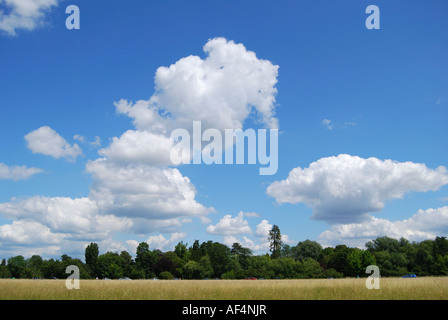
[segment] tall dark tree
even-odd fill
[[[199,240],[195,240],[192,246],[192,247],[189,248],[190,256],[190,260],[197,262],[200,260],[202,256],[202,252],[200,247]]]
[[[230,258],[230,250],[227,246],[217,242],[213,242],[208,250],[208,256],[210,257],[210,261],[213,271],[213,277],[221,277],[222,274],[229,271],[231,259]]]
[[[154,271],[154,264],[158,261],[159,257],[159,252],[154,250],[152,253],[149,249],[149,246],[147,242],[141,242],[138,246],[136,252],[136,258],[135,260],[137,269],[143,271],[145,278],[151,278],[155,276]]]
[[[32,257],[26,260],[26,265],[29,275],[30,278],[38,278],[42,277],[42,275],[41,268],[43,263],[43,259],[38,255],[33,255]]]
[[[97,244],[95,243],[91,243],[86,247],[85,252],[85,260],[86,264],[89,268],[92,276],[95,277],[97,276],[97,268],[99,253],[99,248]]]
[[[273,225],[273,226],[269,232],[269,236],[268,239],[270,242],[270,250],[272,253],[271,257],[273,258],[277,258],[280,256],[281,246],[282,248],[281,233],[279,228],[277,225]]]

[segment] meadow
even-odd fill
[[[421,278],[381,278],[379,289],[366,289],[365,278],[278,280],[133,280],[80,280],[80,289],[67,290],[64,280],[38,280],[0,279],[0,300],[448,300],[448,277],[423,277]]]

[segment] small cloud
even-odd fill
[[[25,166],[15,166],[11,167],[6,165],[2,163],[0,163],[0,180],[4,179],[11,180],[15,180],[15,181],[28,179],[30,177],[35,174],[43,172],[44,171],[38,168],[28,168]]]
[[[62,157],[67,159],[69,161],[74,161],[78,155],[82,155],[82,151],[80,147],[76,144],[71,145],[61,136],[57,132],[51,128],[47,126],[42,127],[29,133],[24,137],[27,142],[27,147],[34,153],[42,154],[50,156],[56,159],[58,159]]]
[[[73,136],[73,139],[83,143],[87,143],[89,145],[93,147],[97,147],[101,146],[101,141],[100,137],[96,136],[95,137],[94,141],[88,142],[85,137],[77,134]]]
[[[246,217],[259,217],[261,216],[257,213],[253,212],[245,212],[241,211],[240,213],[241,213]]]
[[[342,128],[346,128],[356,126],[356,123],[354,122],[350,122],[351,121],[347,122],[344,122],[343,126],[342,127]]]
[[[199,217],[200,219],[202,224],[207,224],[211,223],[211,219],[209,217],[205,216],[201,216]]]
[[[332,130],[333,129],[333,125],[331,120],[327,119],[323,119],[322,122],[322,123],[328,130]]]
[[[88,143],[93,147],[99,147],[101,144],[101,140],[99,136],[95,136],[95,140],[91,142]]]
[[[335,123],[333,120],[327,119],[326,118],[322,120],[321,124],[325,126],[327,130],[339,129],[343,129],[352,127],[356,126],[356,123],[352,121],[347,121],[342,124],[342,125]]]
[[[85,142],[85,137],[77,134],[73,136],[73,139],[81,142]]]

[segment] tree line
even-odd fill
[[[135,259],[126,251],[99,253],[99,245],[91,242],[85,249],[85,262],[64,254],[60,259],[43,260],[38,254],[26,259],[20,255],[1,260],[0,269],[0,278],[52,278],[65,279],[69,275],[65,273],[66,266],[75,265],[79,267],[81,279],[104,278],[117,279],[121,278],[140,279],[171,279],[175,278],[190,279],[205,279],[209,278],[230,279],[243,279],[251,277],[269,279],[333,278],[369,276],[364,272],[369,265],[379,266],[381,276],[402,276],[408,273],[414,273],[419,276],[440,275],[448,275],[448,240],[444,237],[437,237],[433,240],[427,240],[420,242],[411,242],[404,238],[398,240],[386,236],[377,238],[365,244],[366,249],[353,248],[345,245],[324,248],[316,241],[306,240],[292,246],[282,243],[280,230],[274,225],[269,235],[271,254],[254,255],[250,249],[236,242],[230,247],[218,242],[208,241],[200,243],[198,239],[190,246],[182,242],[177,243],[173,251],[150,250],[148,243],[142,242],[137,246]]]

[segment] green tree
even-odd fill
[[[123,277],[123,269],[125,262],[123,258],[117,253],[111,252],[109,251],[103,254],[98,257],[97,266],[98,274],[100,278],[104,278],[117,279]]]
[[[329,263],[332,258],[334,255],[334,248],[332,247],[327,247],[322,250],[320,262],[324,270],[329,269]]]
[[[353,249],[348,247],[345,245],[337,245],[334,249],[334,250],[329,259],[326,268],[330,268],[334,269],[338,272],[342,273],[346,276],[349,272],[347,269],[347,257]]]
[[[201,275],[200,270],[201,272],[201,269],[199,263],[195,261],[191,260],[190,259],[182,268],[182,278],[187,279],[200,279]]]
[[[308,278],[306,279],[313,278],[322,278],[323,276],[323,271],[319,263],[315,260],[311,258],[308,258],[302,262],[301,263],[300,273],[299,274],[301,278]]]
[[[438,254],[434,262],[433,271],[434,274],[439,275],[448,275],[448,255],[443,256],[439,254]]]
[[[417,246],[417,250],[415,256],[414,263],[415,261],[414,270],[415,272],[422,276],[427,275],[431,275],[434,270],[433,269],[434,262],[434,258],[432,254],[434,249],[433,248],[433,241],[429,240],[421,241]]]
[[[133,263],[132,256],[126,251],[121,251],[120,256],[123,260],[126,266],[129,265],[131,265]]]
[[[190,255],[190,259],[193,261],[199,262],[202,256],[202,251],[199,242],[199,240],[195,240],[192,246],[192,247],[189,248]]]
[[[241,246],[241,244],[237,243],[233,243],[231,250],[231,255],[236,257],[241,268],[246,269],[248,265],[248,257],[252,256],[252,251],[248,248]]]
[[[43,277],[41,267],[42,269],[43,260],[41,256],[37,255],[33,255],[33,256],[26,260],[26,266],[28,273],[28,278],[39,278]]]
[[[322,247],[318,242],[309,240],[304,240],[306,241],[300,242],[295,246],[296,247],[291,248],[293,259],[302,261],[308,259],[306,258],[311,258],[317,261],[319,261],[321,258],[323,248]]]
[[[153,278],[155,275],[154,270],[154,266],[159,259],[159,255],[157,251],[150,251],[148,243],[142,241],[138,246],[136,252],[136,257],[135,261],[136,265],[136,269],[143,272],[145,278]]]
[[[271,257],[274,258],[279,258],[282,245],[281,234],[279,227],[277,225],[273,225],[273,226],[269,232],[269,236],[268,239],[270,243],[270,250],[272,253]]]
[[[3,258],[0,267],[0,278],[10,278],[11,276],[11,274],[9,270],[6,265],[6,260],[4,259]]]
[[[249,257],[248,262],[248,267],[246,273],[247,276],[259,278],[263,278],[270,279],[276,277],[273,268],[273,260],[268,253],[264,255],[256,255]]]
[[[19,256],[12,257],[7,260],[7,267],[12,277],[18,278],[22,277],[22,274],[26,266],[26,262],[24,257],[21,255],[17,255]]]
[[[85,260],[86,264],[90,270],[91,276],[95,277],[98,276],[97,272],[97,268],[99,253],[99,249],[98,244],[94,243],[91,243],[86,247],[85,252]]]
[[[348,254],[346,258],[346,267],[345,265],[346,276],[354,277],[362,274],[365,273],[365,269],[363,269],[362,258],[362,251],[359,249],[354,249],[356,250],[351,250]]]
[[[214,242],[208,250],[208,254],[210,258],[210,262],[213,270],[213,277],[221,277],[222,274],[230,270],[230,250],[227,246],[217,242]]]
[[[72,258],[66,255],[61,256],[62,260],[57,265],[57,270],[58,274],[55,276],[58,278],[63,279],[67,278],[69,274],[66,273],[66,268],[71,265],[75,265],[79,268],[80,276],[81,279],[87,279],[91,277],[88,268],[81,260],[76,258]]]
[[[160,275],[161,272],[167,271],[169,272],[176,277],[181,277],[182,269],[182,267],[184,263],[182,259],[178,257],[176,253],[172,251],[168,251],[160,256],[157,262],[154,266],[154,269],[155,273]]]
[[[123,276],[133,279],[143,278],[144,276],[136,270],[135,265],[135,263],[130,254],[126,251],[121,251],[120,256],[122,258],[123,262]]]
[[[209,255],[205,255],[201,257],[199,261],[199,270],[200,278],[209,278],[211,277],[213,273],[213,268],[210,259]]]
[[[397,240],[396,239],[385,236],[381,237],[379,237],[373,240],[366,243],[366,248],[373,253],[376,252],[382,251],[386,251],[390,253],[393,252],[398,252],[400,247],[400,243],[402,246],[404,243]]]
[[[291,246],[287,244],[283,243],[280,252],[280,257],[283,258],[293,258],[293,252]]]
[[[274,272],[275,276],[276,277],[281,278],[285,278],[289,279],[296,278],[298,277],[296,265],[297,265],[297,263],[293,258],[289,257],[284,258],[273,259],[272,262],[272,271]]]
[[[438,255],[443,256],[448,255],[448,241],[446,237],[441,237],[437,236],[433,242],[433,253],[432,253],[434,258],[438,256]]]
[[[344,275],[353,277],[358,276],[365,276],[366,274],[365,272],[368,265],[376,265],[375,259],[371,252],[367,250],[362,250],[357,248],[353,248],[348,254],[346,258],[346,265],[345,270],[346,274]]]
[[[58,277],[58,275],[63,273],[62,268],[60,265],[60,262],[52,258],[48,260],[44,260],[42,264],[42,274],[44,278]]]
[[[187,244],[184,244],[183,241],[181,241],[175,246],[175,250],[174,251],[179,258],[186,262],[189,260],[189,256],[190,254],[187,248]]]

